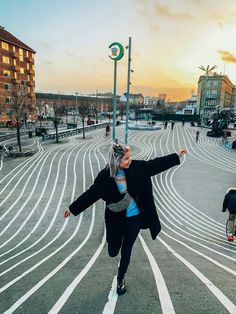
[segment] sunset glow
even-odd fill
[[[174,100],[182,100],[191,96],[192,91],[197,92],[197,84],[199,76],[203,74],[198,66],[217,65],[217,72],[227,74],[231,81],[236,85],[236,47],[235,43],[236,25],[236,1],[194,0],[168,0],[164,1],[136,0],[114,0],[86,1],[78,0],[22,1],[14,0],[8,1],[0,0],[0,23],[8,31],[36,51],[35,59],[36,81],[36,91],[49,92],[75,93],[77,90],[80,94],[112,91],[113,81],[113,62],[108,56],[110,52],[108,46],[115,41],[119,41],[124,47],[128,45],[128,38],[132,36],[132,58],[131,93],[141,93],[145,96],[156,96],[160,93],[167,93],[167,99]],[[123,58],[118,64],[118,74],[117,89],[118,93],[126,92],[127,80],[127,50]]]

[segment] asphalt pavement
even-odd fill
[[[174,152],[181,147],[187,149],[188,153],[182,159],[180,165],[152,178],[155,201],[163,229],[157,239],[153,241],[148,230],[142,230],[134,246],[130,265],[126,277],[127,291],[125,295],[118,297],[115,291],[115,282],[119,257],[110,258],[107,253],[104,225],[104,203],[100,200],[77,217],[72,216],[66,221],[63,217],[63,211],[71,202],[91,185],[99,170],[106,165],[107,151],[112,138],[105,137],[105,129],[100,129],[87,133],[84,140],[81,134],[61,139],[57,145],[54,140],[44,141],[40,138],[23,138],[23,149],[36,148],[32,157],[8,158],[0,163],[0,313],[51,313],[110,314],[114,313],[215,314],[236,313],[236,244],[227,242],[225,234],[225,224],[228,213],[221,213],[223,197],[228,186],[236,185],[236,151],[223,146],[221,138],[211,138],[206,136],[207,129],[201,129],[198,144],[195,140],[196,128],[176,123],[173,132],[170,128],[153,131],[129,130],[129,141],[134,159],[148,159]],[[124,142],[125,134],[124,125],[116,129],[118,139]],[[3,142],[8,145],[15,140],[7,139]]]

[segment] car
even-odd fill
[[[6,122],[6,126],[9,127],[16,127],[17,126],[17,122],[15,121],[10,120]],[[19,128],[20,127],[22,126],[22,122],[20,120],[18,123]]]
[[[88,117],[87,124],[87,125],[91,125],[95,124],[95,121],[89,118]]]

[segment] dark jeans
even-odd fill
[[[121,214],[118,220],[114,219],[114,221],[107,226],[107,230],[108,252],[109,256],[113,257],[117,256],[121,248],[121,256],[118,274],[118,278],[122,279],[126,273],[130,260],[132,249],[135,241],[138,235],[141,228],[141,224],[140,215],[133,216],[128,218]]]

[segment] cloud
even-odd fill
[[[211,14],[213,20],[218,24],[220,28],[228,27],[233,26],[236,20],[236,11],[232,12],[232,9],[228,8],[223,9],[225,10],[220,10],[216,11]]]
[[[219,50],[220,56],[221,54],[221,59],[226,62],[236,63],[236,56],[229,52],[224,50]]]
[[[177,20],[179,21],[192,19],[193,17],[190,15],[186,13],[174,12],[172,9],[171,11],[168,5],[159,5],[157,4],[155,8],[156,13],[160,15],[161,16]]]
[[[53,61],[49,60],[42,60],[42,64],[47,65],[52,65],[53,63]]]
[[[193,18],[192,14],[187,13],[183,13],[182,11],[182,7],[181,12],[175,9],[174,7],[170,9],[170,5],[165,4],[167,5],[159,4],[154,2],[146,1],[133,0],[133,1],[136,5],[140,7],[135,9],[140,16],[149,18],[153,16],[153,17],[157,18],[157,16],[162,17],[174,19],[179,21],[192,19]]]

